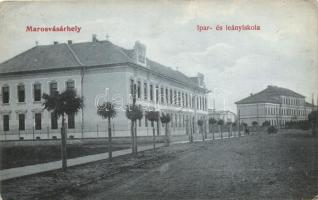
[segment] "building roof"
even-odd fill
[[[280,102],[280,97],[283,96],[291,97],[304,98],[304,96],[293,91],[285,88],[274,86],[268,86],[267,88],[255,94],[250,94],[252,95],[236,102],[236,104],[243,104],[262,103],[275,103],[279,104]]]
[[[19,73],[24,73],[36,71],[61,69],[68,68],[74,68],[83,66],[88,67],[114,64],[129,63],[137,64],[133,58],[134,54],[133,49],[125,49],[115,45],[107,40],[102,41],[87,42],[68,44],[65,43],[48,45],[38,45],[0,64],[0,75]],[[150,70],[181,82],[188,85],[197,86],[199,85],[189,77],[182,73],[171,68],[158,63],[147,58],[147,66]]]

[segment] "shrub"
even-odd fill
[[[270,122],[268,121],[264,121],[262,125],[262,126],[267,127],[265,126],[270,126]]]
[[[277,129],[273,126],[269,126],[267,129],[268,134],[277,133]]]

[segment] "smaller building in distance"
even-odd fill
[[[208,118],[213,118],[217,120],[218,120],[222,119],[225,123],[232,122],[232,123],[236,121],[236,114],[231,111],[227,110],[221,110],[209,109],[208,112]]]
[[[280,125],[284,126],[286,122],[293,121],[300,121],[308,119],[308,114],[314,109],[314,105],[310,104],[305,101],[305,96],[297,93],[289,89],[284,88],[275,86],[268,86],[267,88],[255,94],[251,94],[250,96],[236,102],[237,108],[237,112],[240,118],[240,123],[247,123],[248,125],[252,125],[252,122],[256,121],[260,126],[266,121],[270,122],[270,124],[276,126]]]

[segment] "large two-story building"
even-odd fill
[[[268,86],[267,88],[255,94],[252,94],[248,97],[236,102],[238,115],[241,123],[246,123],[250,126],[255,121],[261,126],[265,121],[269,121],[271,125],[277,126],[280,125],[285,125],[286,122],[291,121],[299,121],[308,119],[308,115],[313,109],[313,105],[306,102],[304,96],[293,91],[285,88],[274,86]]]
[[[85,107],[76,115],[67,117],[68,135],[75,137],[105,137],[107,124],[101,117],[96,114],[97,105],[105,101],[115,102],[118,113],[117,117],[113,120],[114,136],[129,136],[130,121],[125,117],[125,106],[131,102],[132,88],[136,88],[137,104],[141,104],[145,110],[150,109],[158,110],[162,113],[169,113],[172,117],[172,134],[185,134],[186,126],[194,120],[201,118],[206,119],[208,109],[207,95],[208,91],[204,83],[204,76],[198,72],[198,77],[189,77],[178,71],[148,59],[146,53],[146,46],[137,41],[132,49],[124,49],[107,40],[99,41],[94,34],[91,42],[74,43],[70,40],[66,43],[56,43],[49,45],[38,45],[0,64],[0,86],[1,90],[0,115],[0,139],[15,139],[46,138],[59,137],[60,121],[51,113],[43,109],[42,94],[57,91],[62,91],[68,88],[75,89],[78,95],[83,97]],[[138,122],[138,135],[151,135],[150,123],[144,118]]]

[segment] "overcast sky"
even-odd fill
[[[108,33],[110,41],[117,45],[127,48],[132,48],[136,39],[147,45],[147,57],[178,70],[190,76],[194,76],[198,72],[204,73],[207,86],[212,92],[210,98],[216,97],[216,110],[227,109],[236,110],[234,102],[246,97],[251,93],[255,93],[265,88],[269,85],[275,85],[288,88],[307,96],[307,101],[311,102],[312,93],[318,94],[318,8],[313,1],[291,0],[270,0],[264,1],[230,0],[216,1],[174,1],[174,3],[163,1],[152,3],[145,1],[121,1],[102,3],[54,3],[46,2],[2,3],[0,7],[0,63],[34,46],[36,40],[41,44],[49,44],[54,41],[65,42],[70,39],[74,42],[90,41],[93,34],[97,34],[98,39],[104,40]],[[27,25],[38,26],[68,25],[72,26],[76,25],[82,28],[81,33],[31,33],[26,31]],[[243,25],[260,25],[261,31],[221,31],[211,30],[207,32],[199,32],[195,29],[197,25],[209,25],[214,27],[218,25]]]

